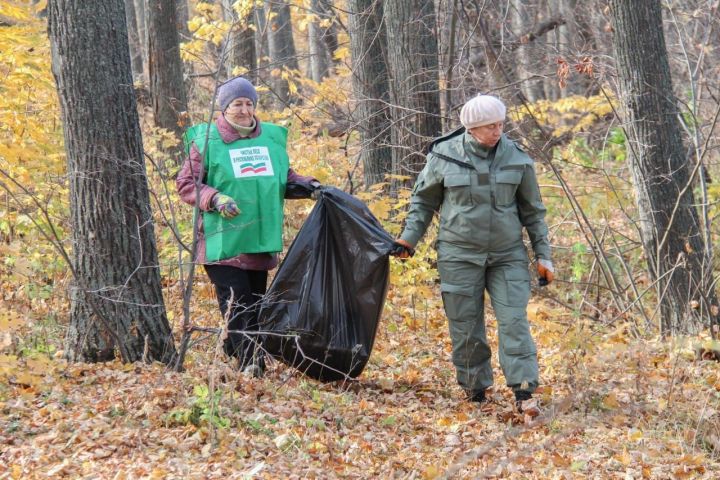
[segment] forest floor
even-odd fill
[[[454,378],[446,322],[438,302],[430,302],[409,321],[390,306],[381,321],[372,357],[359,380],[326,384],[318,383],[275,361],[262,379],[249,378],[229,367],[206,341],[193,348],[184,373],[169,372],[161,364],[66,364],[63,360],[40,355],[0,359],[9,382],[0,385],[0,479],[57,478],[157,479],[174,478],[403,478],[718,478],[720,474],[720,363],[697,358],[692,342],[631,337],[629,325],[603,326],[578,319],[536,298],[528,309],[541,362],[543,416],[530,423],[513,412],[511,397],[498,368],[490,403],[480,407],[466,401]],[[491,343],[496,345],[494,318],[487,312]],[[388,303],[396,302],[390,289]]]

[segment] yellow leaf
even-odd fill
[[[608,409],[616,409],[619,407],[619,403],[615,394],[613,393],[608,394],[603,400],[603,406]]]
[[[39,13],[47,7],[47,0],[41,0],[35,5],[34,9],[36,13]]]
[[[18,479],[22,478],[23,468],[19,465],[13,465],[11,468],[11,475],[14,480],[18,480]]]
[[[308,453],[314,454],[323,453],[328,451],[328,447],[324,444],[320,442],[313,442],[309,444],[307,449]]]
[[[437,425],[442,427],[446,427],[450,426],[453,422],[451,418],[447,417],[440,417],[436,422]]]
[[[433,465],[431,465],[425,469],[422,475],[423,479],[428,480],[432,480],[440,476],[441,475],[441,471],[437,466]]]
[[[551,459],[553,463],[556,467],[567,467],[571,465],[571,463],[572,463],[570,459],[557,453],[553,453]]]
[[[370,204],[369,207],[372,213],[380,220],[388,220],[391,207],[387,200],[383,199],[383,200],[376,201]]]
[[[232,76],[236,76],[243,75],[247,74],[249,70],[246,67],[242,66],[237,66],[232,69]]]
[[[34,374],[40,375],[44,375],[52,371],[52,362],[48,358],[44,357],[39,357],[37,358],[31,358],[26,361],[27,368]]]
[[[0,355],[0,374],[5,373],[11,373],[15,369],[16,369],[18,365],[18,361],[16,355]]]
[[[289,93],[293,95],[295,95],[298,93],[298,89],[296,83],[291,81],[288,81],[288,85]]]
[[[628,453],[627,449],[624,449],[623,452],[615,457],[616,459],[617,460],[625,466],[628,466],[633,463],[633,459],[631,455]]]
[[[631,429],[628,433],[628,438],[629,440],[634,442],[638,442],[643,439],[644,436],[642,431],[638,429]]]
[[[350,58],[350,51],[348,47],[343,47],[339,48],[335,51],[333,56],[335,60],[339,60],[342,61]]]
[[[531,302],[528,305],[527,311],[528,315],[528,319],[533,322],[542,321],[548,320],[549,316],[543,305],[538,303]]]
[[[42,378],[36,375],[26,372],[20,372],[15,378],[15,383],[21,385],[34,386],[39,386],[42,382]]]
[[[0,332],[13,332],[18,330],[23,326],[23,321],[17,313],[13,312],[3,312],[0,316]]]

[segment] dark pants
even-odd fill
[[[268,272],[264,271],[245,270],[234,267],[219,265],[204,265],[205,269],[215,288],[216,295],[223,318],[228,320],[228,337],[225,341],[224,348],[227,355],[237,357],[241,369],[250,364],[255,364],[264,368],[264,362],[261,349],[255,348],[260,342],[259,336],[233,332],[237,330],[250,332],[259,330],[258,317],[260,300],[266,291]]]

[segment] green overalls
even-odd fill
[[[499,360],[508,384],[512,389],[533,392],[538,384],[538,368],[536,348],[530,332],[526,312],[530,294],[529,262],[522,235],[523,226],[527,231],[536,257],[550,260],[548,231],[544,218],[546,210],[542,202],[532,160],[512,141],[504,135],[494,150],[483,149],[463,128],[433,142],[426,164],[414,187],[409,212],[401,238],[415,246],[425,232],[435,212],[440,211],[440,226],[437,245],[442,297],[448,319],[458,383],[469,393],[482,391],[493,384],[490,347],[487,341],[484,317],[484,291],[488,291],[498,324]]]

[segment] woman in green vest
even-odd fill
[[[202,124],[191,127],[185,137],[189,155],[176,179],[176,187],[183,201],[200,209],[199,234],[196,262],[202,263],[215,289],[221,313],[228,322],[229,333],[223,346],[227,354],[238,359],[240,370],[259,377],[264,371],[263,355],[258,343],[257,304],[266,291],[268,271],[278,266],[277,252],[282,250],[283,207],[288,182],[299,184],[301,188],[293,190],[292,198],[307,198],[321,185],[315,178],[297,174],[290,166],[286,148],[287,131],[284,127],[259,121],[256,116],[257,93],[253,85],[246,78],[236,77],[219,86],[217,96],[221,112],[212,125]]]

